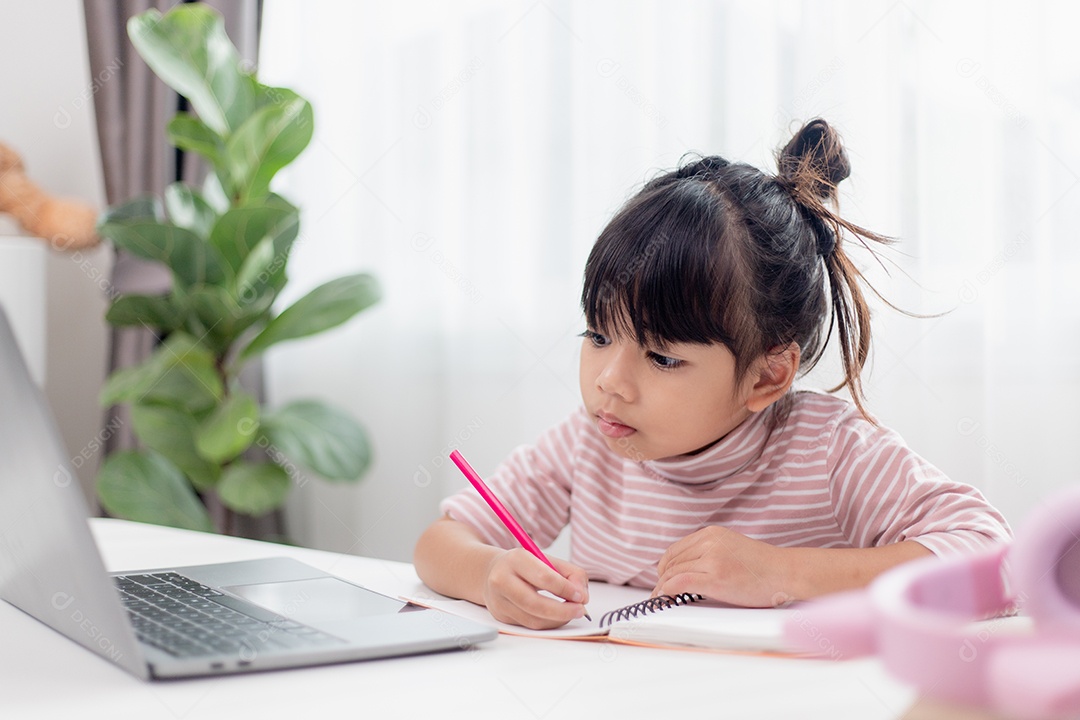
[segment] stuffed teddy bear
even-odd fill
[[[73,251],[92,247],[100,241],[95,231],[97,212],[89,205],[83,202],[51,196],[27,177],[21,157],[12,149],[0,141],[0,212],[11,214],[21,227],[29,233],[45,240],[56,249]]]

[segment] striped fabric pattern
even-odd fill
[[[818,392],[797,391],[787,421],[769,433],[766,412],[752,416],[716,445],[697,455],[659,461],[633,461],[611,452],[583,407],[544,434],[535,445],[517,448],[488,479],[490,487],[542,548],[550,544],[568,523],[571,528],[571,561],[587,570],[591,579],[652,589],[657,579],[656,566],[662,554],[674,542],[705,526],[720,525],[774,545],[787,547],[866,548],[913,539],[937,554],[971,551],[1012,537],[1004,517],[973,487],[952,480],[908,448],[894,431],[869,424],[848,401]],[[442,501],[443,513],[474,528],[487,543],[510,549],[518,545],[479,496],[469,488]]]

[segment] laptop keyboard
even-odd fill
[[[139,640],[176,657],[192,657],[229,654],[238,656],[241,661],[250,661],[261,652],[321,646],[340,643],[338,639],[307,626],[294,622],[246,602],[238,600],[174,572],[117,576],[114,580]]]

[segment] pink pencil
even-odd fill
[[[559,572],[548,559],[537,545],[484,482],[471,466],[458,451],[454,450],[450,453],[449,457],[470,482],[492,509],[500,520],[523,547],[557,573]],[[591,621],[591,618],[586,611],[585,618]]]

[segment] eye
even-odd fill
[[[651,362],[657,367],[664,370],[670,370],[680,367],[684,362],[683,360],[670,357],[651,351],[647,353],[647,354]]]
[[[594,347],[603,347],[610,344],[610,340],[601,334],[591,330],[587,330],[580,334],[580,337],[589,340]]]

